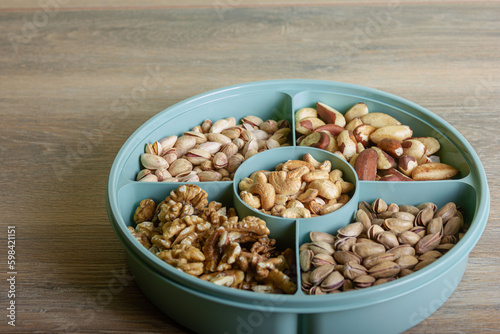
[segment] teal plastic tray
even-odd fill
[[[337,82],[309,80],[273,80],[230,86],[199,95],[181,102],[161,112],[142,125],[126,142],[117,155],[110,172],[106,199],[109,219],[113,228],[126,251],[131,270],[138,284],[151,301],[170,317],[190,329],[200,333],[398,333],[412,327],[430,315],[446,301],[459,283],[465,270],[469,254],[481,236],[488,219],[490,200],[485,172],[477,155],[462,135],[446,122],[421,106],[396,96],[369,88]],[[318,100],[344,112],[357,102],[365,102],[371,112],[386,112],[412,128],[415,136],[433,136],[441,142],[440,161],[460,169],[459,177],[451,180],[403,182],[359,181],[351,167],[330,153],[312,148],[296,147],[280,148],[260,153],[246,161],[237,171],[234,182],[205,182],[195,183],[209,193],[209,200],[218,200],[230,207],[235,207],[240,216],[261,214],[281,247],[292,247],[298,253],[299,244],[309,241],[309,232],[313,230],[335,233],[337,229],[351,222],[359,201],[371,201],[382,197],[387,203],[414,204],[431,201],[440,206],[452,200],[463,207],[466,213],[464,219],[470,228],[461,241],[437,261],[410,275],[382,285],[361,290],[318,296],[305,295],[300,289],[300,274],[298,280],[298,291],[293,295],[269,295],[221,287],[186,274],[168,265],[149,252],[132,237],[126,226],[132,226],[134,210],[142,199],[151,198],[159,202],[181,183],[158,183],[136,182],[135,177],[140,168],[139,157],[146,143],[155,141],[168,135],[178,135],[201,123],[207,118],[215,120],[232,116],[238,120],[246,115],[255,115],[265,119],[288,119],[294,128],[294,112],[303,107],[313,107]],[[351,201],[339,210],[324,216],[307,219],[284,219],[264,215],[250,208],[240,200],[236,191],[238,180],[256,170],[273,167],[280,162],[300,157],[305,151],[321,159],[330,159],[334,165],[343,169],[346,179],[356,185]]]

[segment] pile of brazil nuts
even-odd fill
[[[439,140],[432,137],[413,137],[413,131],[409,126],[403,125],[395,118],[387,114],[379,112],[369,112],[368,108],[365,103],[358,103],[351,107],[344,115],[330,106],[318,101],[315,108],[303,108],[298,110],[295,115],[295,129],[298,134],[297,144],[301,146],[311,146],[333,152],[349,162],[355,169],[360,180],[402,181],[423,180],[440,180],[452,178],[459,173],[458,169],[440,162],[439,156],[434,155],[440,148]]]
[[[258,117],[250,115],[242,118],[238,126],[234,117],[230,117],[213,122],[208,119],[201,124],[186,132],[181,136],[172,135],[155,142],[146,144],[145,153],[141,155],[140,161],[143,168],[136,176],[136,181],[149,182],[188,182],[211,181],[232,181],[234,173],[244,160],[264,150],[290,145],[291,126],[287,120],[276,121],[271,119],[265,121]]]
[[[268,237],[270,232],[263,220],[253,216],[248,216],[240,220],[233,208],[227,208],[217,201],[208,202],[206,192],[198,186],[184,183],[157,205],[152,199],[143,199],[134,214],[135,227],[127,227],[136,240],[163,261],[186,273],[218,285],[264,293],[293,294],[296,290],[295,253],[289,248],[280,253],[276,248],[276,240]]]
[[[300,248],[300,259],[302,290],[308,294],[326,294],[365,288],[382,284],[410,274],[432,263],[453,247],[464,235],[466,228],[461,211],[452,201],[437,209],[435,204],[427,202],[417,206],[392,204],[388,205],[381,199],[377,199],[371,204],[361,201],[356,216],[356,221],[338,230],[336,236],[322,232],[310,232],[311,242],[302,244]]]
[[[330,213],[340,208],[350,200],[348,193],[355,189],[353,184],[343,180],[343,172],[338,169],[332,169],[331,161],[327,160],[322,162],[318,161],[307,152],[301,160],[289,160],[276,166],[274,171],[261,170],[255,172],[249,177],[244,178],[239,182],[240,198],[248,205],[267,214],[288,218],[309,218]]]

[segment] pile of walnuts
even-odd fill
[[[165,262],[186,273],[222,286],[265,293],[280,293],[291,294],[296,291],[296,285],[291,277],[295,276],[294,253],[290,248],[281,253],[276,250],[276,240],[269,238],[270,231],[262,219],[250,215],[240,220],[232,207],[228,209],[215,201],[208,202],[206,191],[195,185],[186,184],[180,186],[158,205],[151,199],[142,200],[136,210],[134,216],[136,227],[128,227],[136,240]]]

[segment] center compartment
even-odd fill
[[[347,162],[330,152],[315,148],[305,147],[285,147],[274,149],[260,153],[244,162],[236,171],[233,183],[233,192],[235,207],[238,212],[241,216],[254,215],[266,221],[272,236],[273,234],[284,236],[287,243],[293,238],[294,232],[292,228],[295,221],[300,225],[300,229],[303,230],[318,228],[324,228],[337,229],[350,223],[357,208],[357,204],[359,196],[358,185],[358,179],[354,170]],[[348,194],[351,198],[347,203],[337,210],[325,215],[309,218],[287,218],[266,214],[261,211],[252,208],[243,201],[240,196],[239,185],[241,180],[255,172],[261,170],[267,170],[272,171],[278,164],[287,162],[289,160],[302,160],[306,153],[310,154],[317,160],[321,162],[327,160],[331,161],[332,169],[338,169],[342,171],[344,180],[353,184],[355,188]]]

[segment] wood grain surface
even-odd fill
[[[0,191],[2,262],[0,331],[6,333],[102,332],[183,333],[189,332],[159,311],[130,279],[124,250],[111,229],[105,207],[106,182],[114,157],[127,138],[144,122],[165,108],[191,96],[228,85],[258,80],[296,78],[342,81],[376,88],[401,96],[424,106],[443,118],[464,135],[477,152],[486,170],[491,196],[491,212],[484,234],[470,254],[467,270],[457,289],[442,307],[407,333],[500,333],[500,231],[499,168],[500,140],[498,134],[500,106],[500,4],[486,1],[398,2],[324,1],[312,4],[302,1],[221,1],[207,5],[201,1],[188,1],[176,8],[177,1],[116,1],[79,3],[59,0],[43,8],[49,1],[7,1],[0,5]],[[7,226],[16,226],[16,327],[7,326]],[[120,277],[121,286],[110,291],[110,284]],[[145,81],[154,83],[143,90]]]

